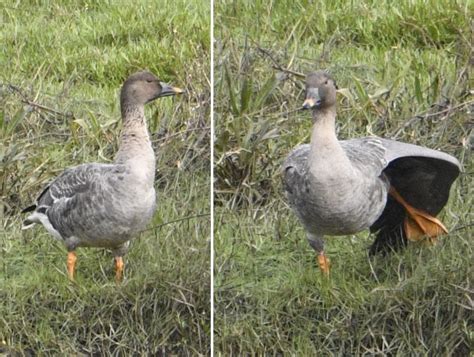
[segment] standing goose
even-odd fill
[[[447,202],[450,188],[460,171],[460,164],[455,158],[445,153],[413,145],[375,137],[370,137],[338,141],[335,130],[336,106],[336,83],[325,71],[318,71],[306,77],[306,98],[302,108],[312,109],[313,126],[310,144],[299,145],[287,157],[282,167],[283,184],[286,197],[305,229],[309,243],[316,252],[319,266],[324,273],[329,273],[329,261],[324,252],[323,235],[348,235],[370,228],[370,232],[377,232],[377,236],[369,253],[385,252],[405,246],[408,240],[415,241],[427,236],[433,243],[437,236],[447,231],[443,224],[435,217]]]
[[[124,83],[121,90],[120,101],[123,126],[120,145],[114,164],[92,163],[84,164],[67,169],[46,187],[39,196],[35,204],[23,210],[23,212],[32,212],[23,223],[24,230],[40,222],[52,236],[65,244],[68,251],[67,262],[68,277],[73,281],[76,261],[76,247],[98,247],[111,249],[115,260],[116,281],[122,280],[124,265],[122,256],[127,252],[131,239],[144,229],[151,219],[156,207],[156,200],[154,186],[155,164],[155,156],[148,133],[144,110],[145,104],[159,98],[182,93],[181,89],[172,87],[159,81],[153,74],[143,71],[131,75]]]

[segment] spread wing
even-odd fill
[[[385,139],[380,139],[386,149],[386,157],[388,164],[384,171],[391,184],[404,199],[412,206],[428,213],[432,216],[436,216],[446,204],[452,184],[458,176],[461,168],[457,159],[452,156],[442,152],[418,146]],[[402,247],[406,245],[407,241],[403,227],[406,213],[402,206],[389,195],[386,206],[381,216],[370,228],[371,232],[378,232],[370,251],[372,254]]]

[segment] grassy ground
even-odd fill
[[[210,101],[209,80],[209,1],[179,1],[144,1],[124,3],[93,1],[34,2],[2,3],[1,10],[0,122],[0,211],[2,228],[0,237],[0,353],[27,355],[107,355],[154,354],[205,355],[209,353],[209,283],[209,105]],[[68,283],[65,273],[66,250],[40,227],[22,233],[20,210],[31,202],[46,183],[66,167],[84,162],[111,162],[117,148],[120,119],[118,92],[122,82],[132,72],[145,68],[153,72],[163,80],[185,89],[188,94],[180,98],[159,100],[147,107],[147,115],[157,154],[156,186],[159,199],[159,208],[149,230],[134,241],[126,259],[126,279],[120,286],[114,283],[112,258],[108,252],[91,249],[78,249],[77,284]]]
[[[473,99],[469,79],[472,58],[470,18],[472,10],[465,1],[303,1],[262,1],[216,2],[215,122],[216,126],[215,189],[216,207],[215,245],[216,249],[215,348],[222,355],[263,354],[304,355],[468,355],[474,348],[472,244],[473,164],[471,156]],[[451,232],[437,246],[429,248],[413,245],[404,251],[386,258],[368,259],[367,250],[373,239],[367,232],[352,236],[327,239],[326,249],[332,261],[331,277],[327,280],[321,276],[302,229],[281,195],[279,165],[293,146],[310,140],[311,114],[295,111],[303,102],[303,83],[299,74],[322,68],[329,69],[343,89],[339,99],[338,131],[340,139],[374,134],[439,149],[455,155],[463,166],[463,173],[453,186],[449,203],[440,216]]]

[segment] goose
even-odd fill
[[[296,146],[284,161],[282,167],[283,190],[288,202],[304,228],[308,242],[317,254],[317,262],[323,274],[328,274],[330,269],[329,259],[324,252],[324,235],[334,236],[349,235],[368,229],[377,235],[369,251],[371,255],[378,253],[384,254],[405,247],[408,241],[425,240],[429,243],[435,243],[438,236],[448,231],[436,216],[447,202],[451,185],[459,175],[461,167],[457,159],[449,154],[423,147],[378,137],[367,137],[344,140],[338,140],[335,129],[337,84],[327,71],[317,71],[306,75],[306,97],[302,107],[311,110],[313,123],[310,143]]]
[[[156,199],[154,186],[155,164],[155,156],[148,132],[144,106],[155,99],[183,93],[181,89],[165,84],[148,71],[141,71],[128,76],[121,89],[120,100],[122,123],[121,140],[119,148],[113,163],[87,163],[67,169],[45,187],[34,204],[24,209],[22,213],[31,212],[23,222],[23,230],[40,223],[56,239],[64,243],[67,249],[67,273],[70,280],[74,280],[75,269],[77,257],[76,249],[80,247],[93,247],[111,249],[115,263],[115,279],[121,282],[124,271],[123,257],[129,249],[130,240],[139,234],[150,221],[156,208]]]

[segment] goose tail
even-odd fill
[[[31,216],[33,215],[29,215],[22,223],[22,225],[21,229],[24,230],[32,228],[37,222],[31,220]],[[22,215],[24,213],[32,212],[36,210],[37,206],[36,204],[33,204],[25,208],[21,211]]]

